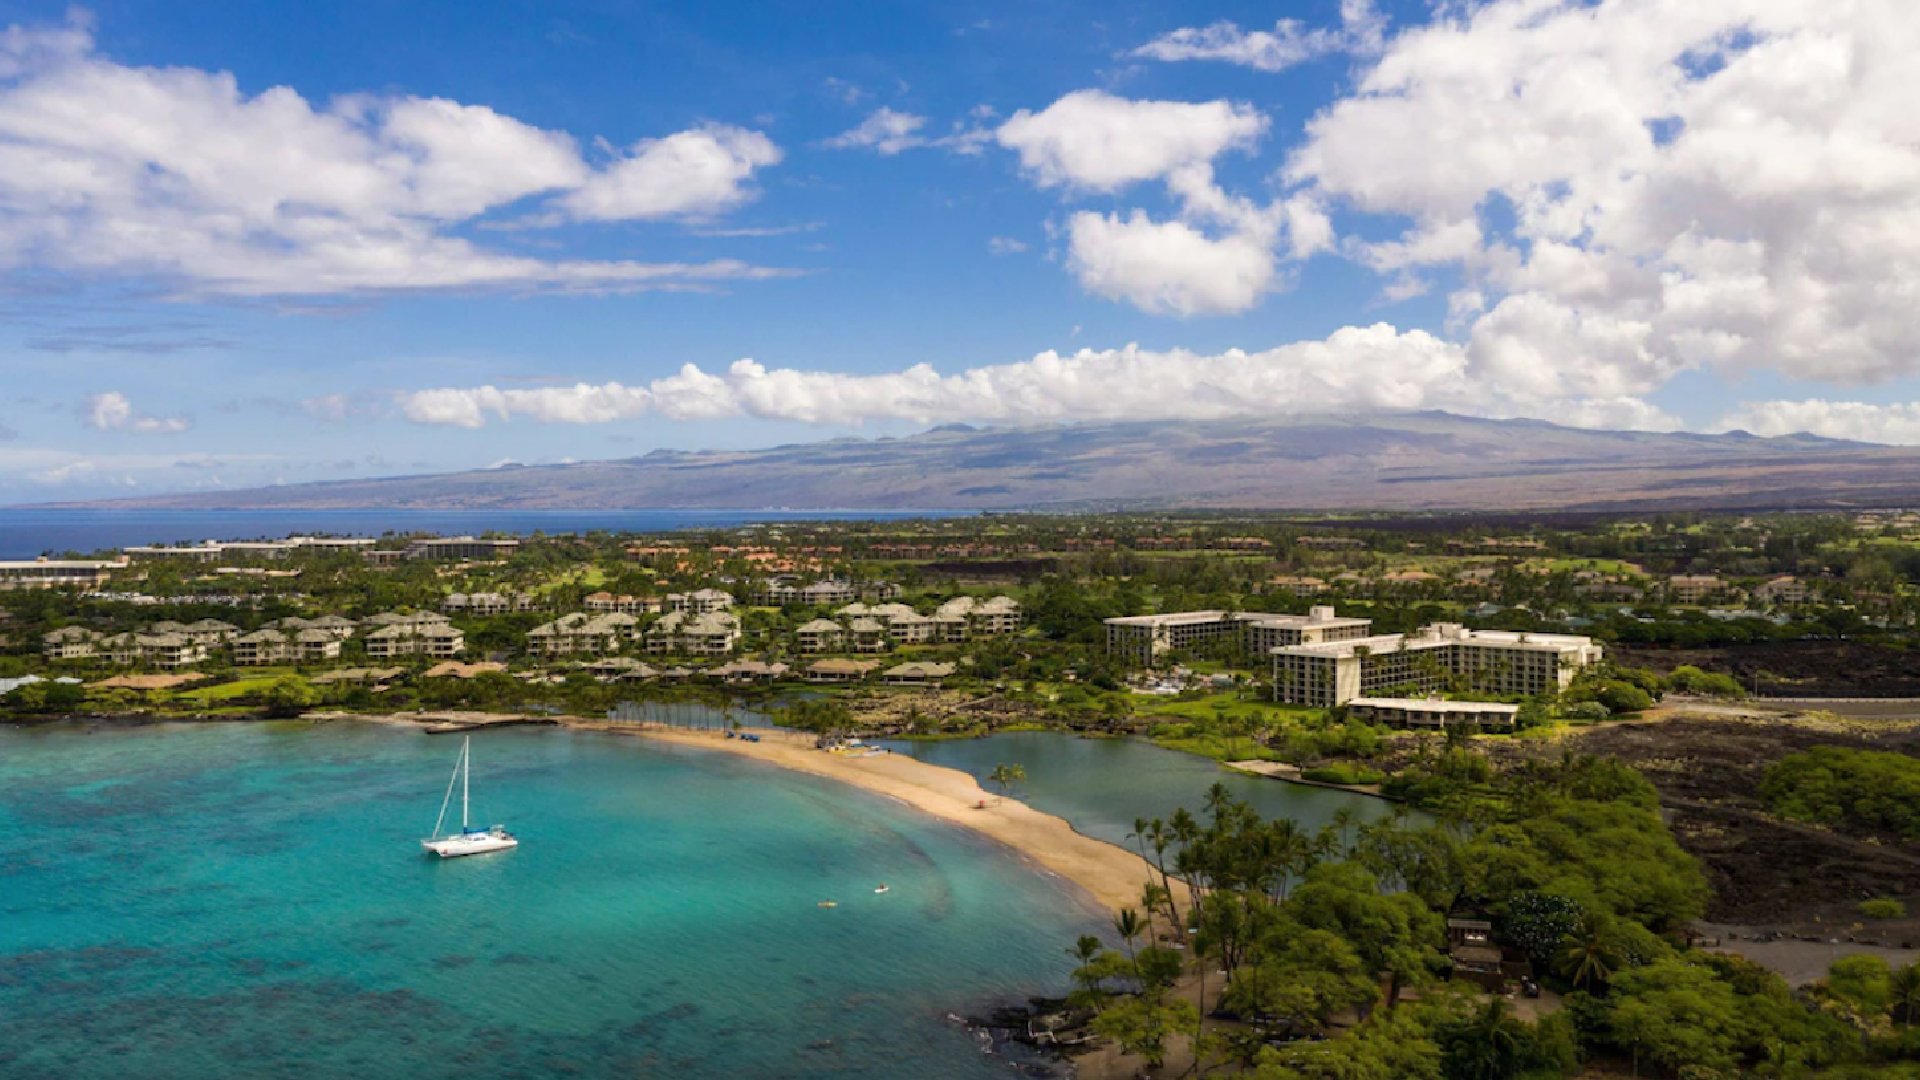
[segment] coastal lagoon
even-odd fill
[[[431,1077],[583,1076],[1006,1077],[1009,1067],[948,1016],[1068,987],[1067,944],[1107,921],[1083,897],[998,845],[858,790],[737,757],[597,733],[519,729],[473,738],[476,820],[506,823],[524,842],[510,853],[442,862],[420,854],[460,743],[366,723],[0,729],[0,983],[0,1076],[64,1078],[304,1076]]]
[[[1210,760],[1132,739],[1083,737],[1054,731],[1004,733],[979,739],[888,742],[887,746],[926,762],[969,772],[991,789],[987,779],[998,763],[1020,764],[1028,775],[1013,794],[1038,810],[1063,818],[1085,835],[1134,849],[1137,842],[1130,837],[1136,819],[1169,818],[1181,806],[1203,820],[1207,790],[1217,782],[1265,818],[1290,818],[1309,833],[1332,821],[1341,810],[1347,810],[1356,824],[1387,817],[1395,809],[1389,802],[1356,793],[1283,782],[1231,771]]]

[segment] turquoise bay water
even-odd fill
[[[998,847],[862,792],[724,755],[588,733],[499,730],[473,740],[477,818],[508,823],[524,841],[511,853],[442,862],[419,854],[459,746],[455,741],[369,726],[230,725],[122,730],[0,729],[0,1069],[8,1078],[357,1076],[364,1077],[992,1077],[1010,1074],[946,1014],[1066,988],[1065,944],[1103,921],[1072,894]]]
[[[1393,806],[1381,800],[1347,792],[1288,783],[1232,772],[1207,759],[1128,739],[1091,739],[1058,732],[1014,732],[971,740],[888,743],[896,750],[928,762],[970,772],[984,783],[998,763],[1020,763],[1028,777],[1014,794],[1037,809],[1062,817],[1084,834],[1133,849],[1135,842],[1129,837],[1136,819],[1169,818],[1181,806],[1201,818],[1207,791],[1216,782],[1267,818],[1291,818],[1305,830],[1317,830],[1344,807],[1357,822],[1369,822],[1390,815]]]

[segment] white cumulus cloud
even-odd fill
[[[733,261],[682,264],[530,257],[489,249],[453,232],[456,227],[510,213],[537,223],[710,216],[751,198],[750,176],[781,159],[778,149],[760,133],[711,124],[645,142],[602,166],[587,161],[569,134],[538,128],[484,107],[434,98],[357,94],[316,105],[285,85],[249,93],[232,74],[189,68],[128,67],[98,54],[84,26],[50,29],[12,27],[0,36],[0,268],[32,267],[72,274],[156,279],[190,292],[237,295],[326,294],[376,290],[496,286],[605,289],[676,287],[776,273]]]
[[[1181,221],[1152,221],[1143,211],[1135,210],[1128,216],[1079,212],[1069,220],[1069,267],[1090,293],[1130,303],[1148,313],[1188,316],[1239,312],[1252,307],[1272,286],[1276,267],[1270,243],[1260,233],[1234,232],[1216,239]]]
[[[1024,168],[1043,186],[1069,186],[1108,193],[1137,182],[1162,178],[1183,166],[1208,162],[1230,149],[1250,149],[1267,129],[1267,119],[1251,106],[1222,100],[1197,103],[1131,100],[1095,89],[1070,93],[1038,113],[1021,110],[999,126],[995,136],[1000,145],[1017,153]]]
[[[1475,376],[1547,395],[1641,395],[1686,369],[1765,370],[1837,384],[1864,384],[1920,372],[1920,110],[1912,108],[1913,57],[1920,48],[1920,21],[1906,0],[1602,0],[1496,0],[1441,9],[1434,23],[1397,34],[1352,92],[1313,117],[1284,177],[1325,203],[1405,225],[1399,241],[1348,246],[1397,288],[1415,292],[1440,276],[1456,278],[1450,306],[1467,334]]]
[[[84,422],[94,429],[104,431],[125,431],[143,434],[175,434],[188,430],[191,426],[189,421],[180,417],[158,417],[138,413],[127,396],[117,391],[109,391],[89,396],[82,410]]]
[[[677,420],[736,417],[841,425],[877,421],[944,422],[958,420],[1017,423],[1144,419],[1203,419],[1335,411],[1434,408],[1496,416],[1542,416],[1572,423],[1671,428],[1674,420],[1636,398],[1529,398],[1474,380],[1465,348],[1421,331],[1380,324],[1342,329],[1322,340],[1303,341],[1255,352],[1232,350],[1215,354],[1126,348],[1041,353],[1027,360],[942,374],[926,363],[879,375],[769,368],[746,358],[715,374],[691,365],[642,387],[617,382],[507,391],[492,386],[424,389],[400,395],[401,414],[417,422],[475,428],[514,417],[547,422],[602,422],[654,416]]]
[[[710,216],[752,199],[754,192],[747,185],[756,170],[779,163],[783,153],[762,133],[725,125],[712,124],[637,144],[626,156],[586,179],[560,201],[577,218],[589,220],[621,220]]]
[[[1770,436],[1804,432],[1831,438],[1897,445],[1920,445],[1920,402],[1880,404],[1815,399],[1745,402],[1721,418],[1715,430],[1745,430],[1757,435]]]
[[[877,109],[855,127],[823,143],[826,147],[842,149],[872,149],[884,156],[893,156],[905,150],[926,144],[926,137],[919,133],[927,122],[925,117],[898,111],[883,106]]]
[[[1218,61],[1274,73],[1333,53],[1373,51],[1380,47],[1385,22],[1369,0],[1342,0],[1340,27],[1309,28],[1296,19],[1280,19],[1271,31],[1243,29],[1231,21],[1219,21],[1203,27],[1183,27],[1167,33],[1133,50],[1135,56],[1169,62],[1203,60]]]

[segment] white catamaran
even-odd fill
[[[469,820],[470,737],[466,737],[431,837],[420,841],[425,850],[442,858],[450,858],[506,850],[518,846],[519,841],[499,825],[486,828],[471,826]],[[441,832],[456,780],[460,786],[462,794],[462,827],[459,833],[442,837]]]

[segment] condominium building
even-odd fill
[[[292,651],[292,635],[280,630],[264,628],[235,638],[230,644],[230,658],[236,666],[255,666],[283,663],[290,659]]]
[[[1235,640],[1251,655],[1260,655],[1280,646],[1358,639],[1371,633],[1371,619],[1338,617],[1333,606],[1315,606],[1305,615],[1207,610],[1105,619],[1108,655],[1133,667],[1154,667],[1162,656],[1224,639]]]
[[[839,651],[844,637],[844,630],[837,622],[825,619],[815,619],[800,626],[796,632],[796,648],[803,653],[823,653]]]
[[[543,656],[583,654],[599,654],[616,652],[635,638],[638,621],[632,614],[613,612],[592,614],[575,612],[537,627],[527,633],[527,644],[530,651]]]
[[[1755,587],[1752,591],[1752,597],[1756,602],[1780,605],[1797,605],[1805,603],[1810,595],[1808,583],[1790,574],[1773,578]]]
[[[98,644],[98,651],[105,653],[117,664],[138,664],[162,668],[177,668],[205,661],[208,655],[207,646],[193,641],[182,634],[142,632],[118,634],[101,640]]]
[[[1525,696],[1554,692],[1567,688],[1578,670],[1601,661],[1603,648],[1587,636],[1472,630],[1458,624],[1436,623],[1411,634],[1378,635],[1336,641],[1278,647],[1270,650],[1275,699],[1282,702],[1327,707],[1342,705],[1361,697],[1391,696],[1393,691],[1434,695],[1458,685],[1491,694]]]
[[[847,582],[838,580],[824,580],[799,588],[799,602],[808,605],[818,605],[823,606],[844,603],[855,598],[857,594],[852,585]]]
[[[588,612],[613,612],[627,614],[648,614],[661,612],[663,605],[660,597],[623,594],[616,595],[606,590],[587,595],[582,602]]]
[[[337,615],[329,614],[314,619],[292,616],[274,620],[263,625],[262,629],[280,631],[291,635],[309,631],[317,631],[328,635],[339,641],[343,641],[352,636],[358,626],[354,621]],[[415,617],[390,613],[383,613],[369,619],[369,624],[376,627],[400,624],[413,624],[419,621]],[[445,618],[437,615],[425,616],[426,621],[445,624]]]
[[[1267,583],[1267,590],[1276,593],[1287,593],[1297,596],[1307,596],[1316,595],[1327,591],[1328,585],[1323,579],[1311,576],[1281,575],[1271,578]]]
[[[102,634],[83,627],[69,626],[51,631],[43,635],[43,655],[46,659],[55,661],[88,659],[93,657],[99,644],[103,638]]]
[[[291,632],[272,629],[263,629],[233,639],[229,646],[232,661],[236,666],[255,666],[289,662],[306,663],[329,661],[340,658],[343,638],[327,630],[310,628]]]
[[[990,636],[1018,632],[1024,620],[1019,603],[1006,595],[998,595],[984,600],[969,596],[956,597],[941,604],[936,611],[935,619],[957,617],[965,620],[967,636]]]
[[[505,594],[493,592],[456,593],[448,595],[442,602],[442,611],[451,614],[481,617],[531,610],[533,606],[533,597],[523,594]],[[596,610],[593,605],[594,596],[586,598],[589,610]],[[614,607],[605,610],[619,610]]]
[[[412,655],[441,659],[455,658],[464,652],[464,633],[446,622],[406,622],[387,625],[366,635],[365,645],[369,658],[381,659]]]
[[[689,655],[724,655],[732,652],[741,637],[739,620],[730,613],[718,610],[697,615],[687,611],[673,611],[663,617],[645,630],[645,645],[648,652]]]
[[[1727,591],[1727,583],[1715,575],[1674,575],[1668,579],[1668,592],[1674,602],[1685,604],[1694,604],[1719,595]]]
[[[722,590],[707,588],[685,593],[668,593],[664,605],[666,610],[677,613],[704,614],[726,611],[734,605],[733,595]]]
[[[861,617],[851,620],[848,626],[850,647],[851,651],[866,653],[883,652],[889,649],[891,644],[888,638],[885,624],[871,617]]]
[[[211,646],[223,645],[232,640],[241,633],[239,628],[223,621],[212,619],[202,619],[178,628],[177,632],[182,634],[195,643]]]

